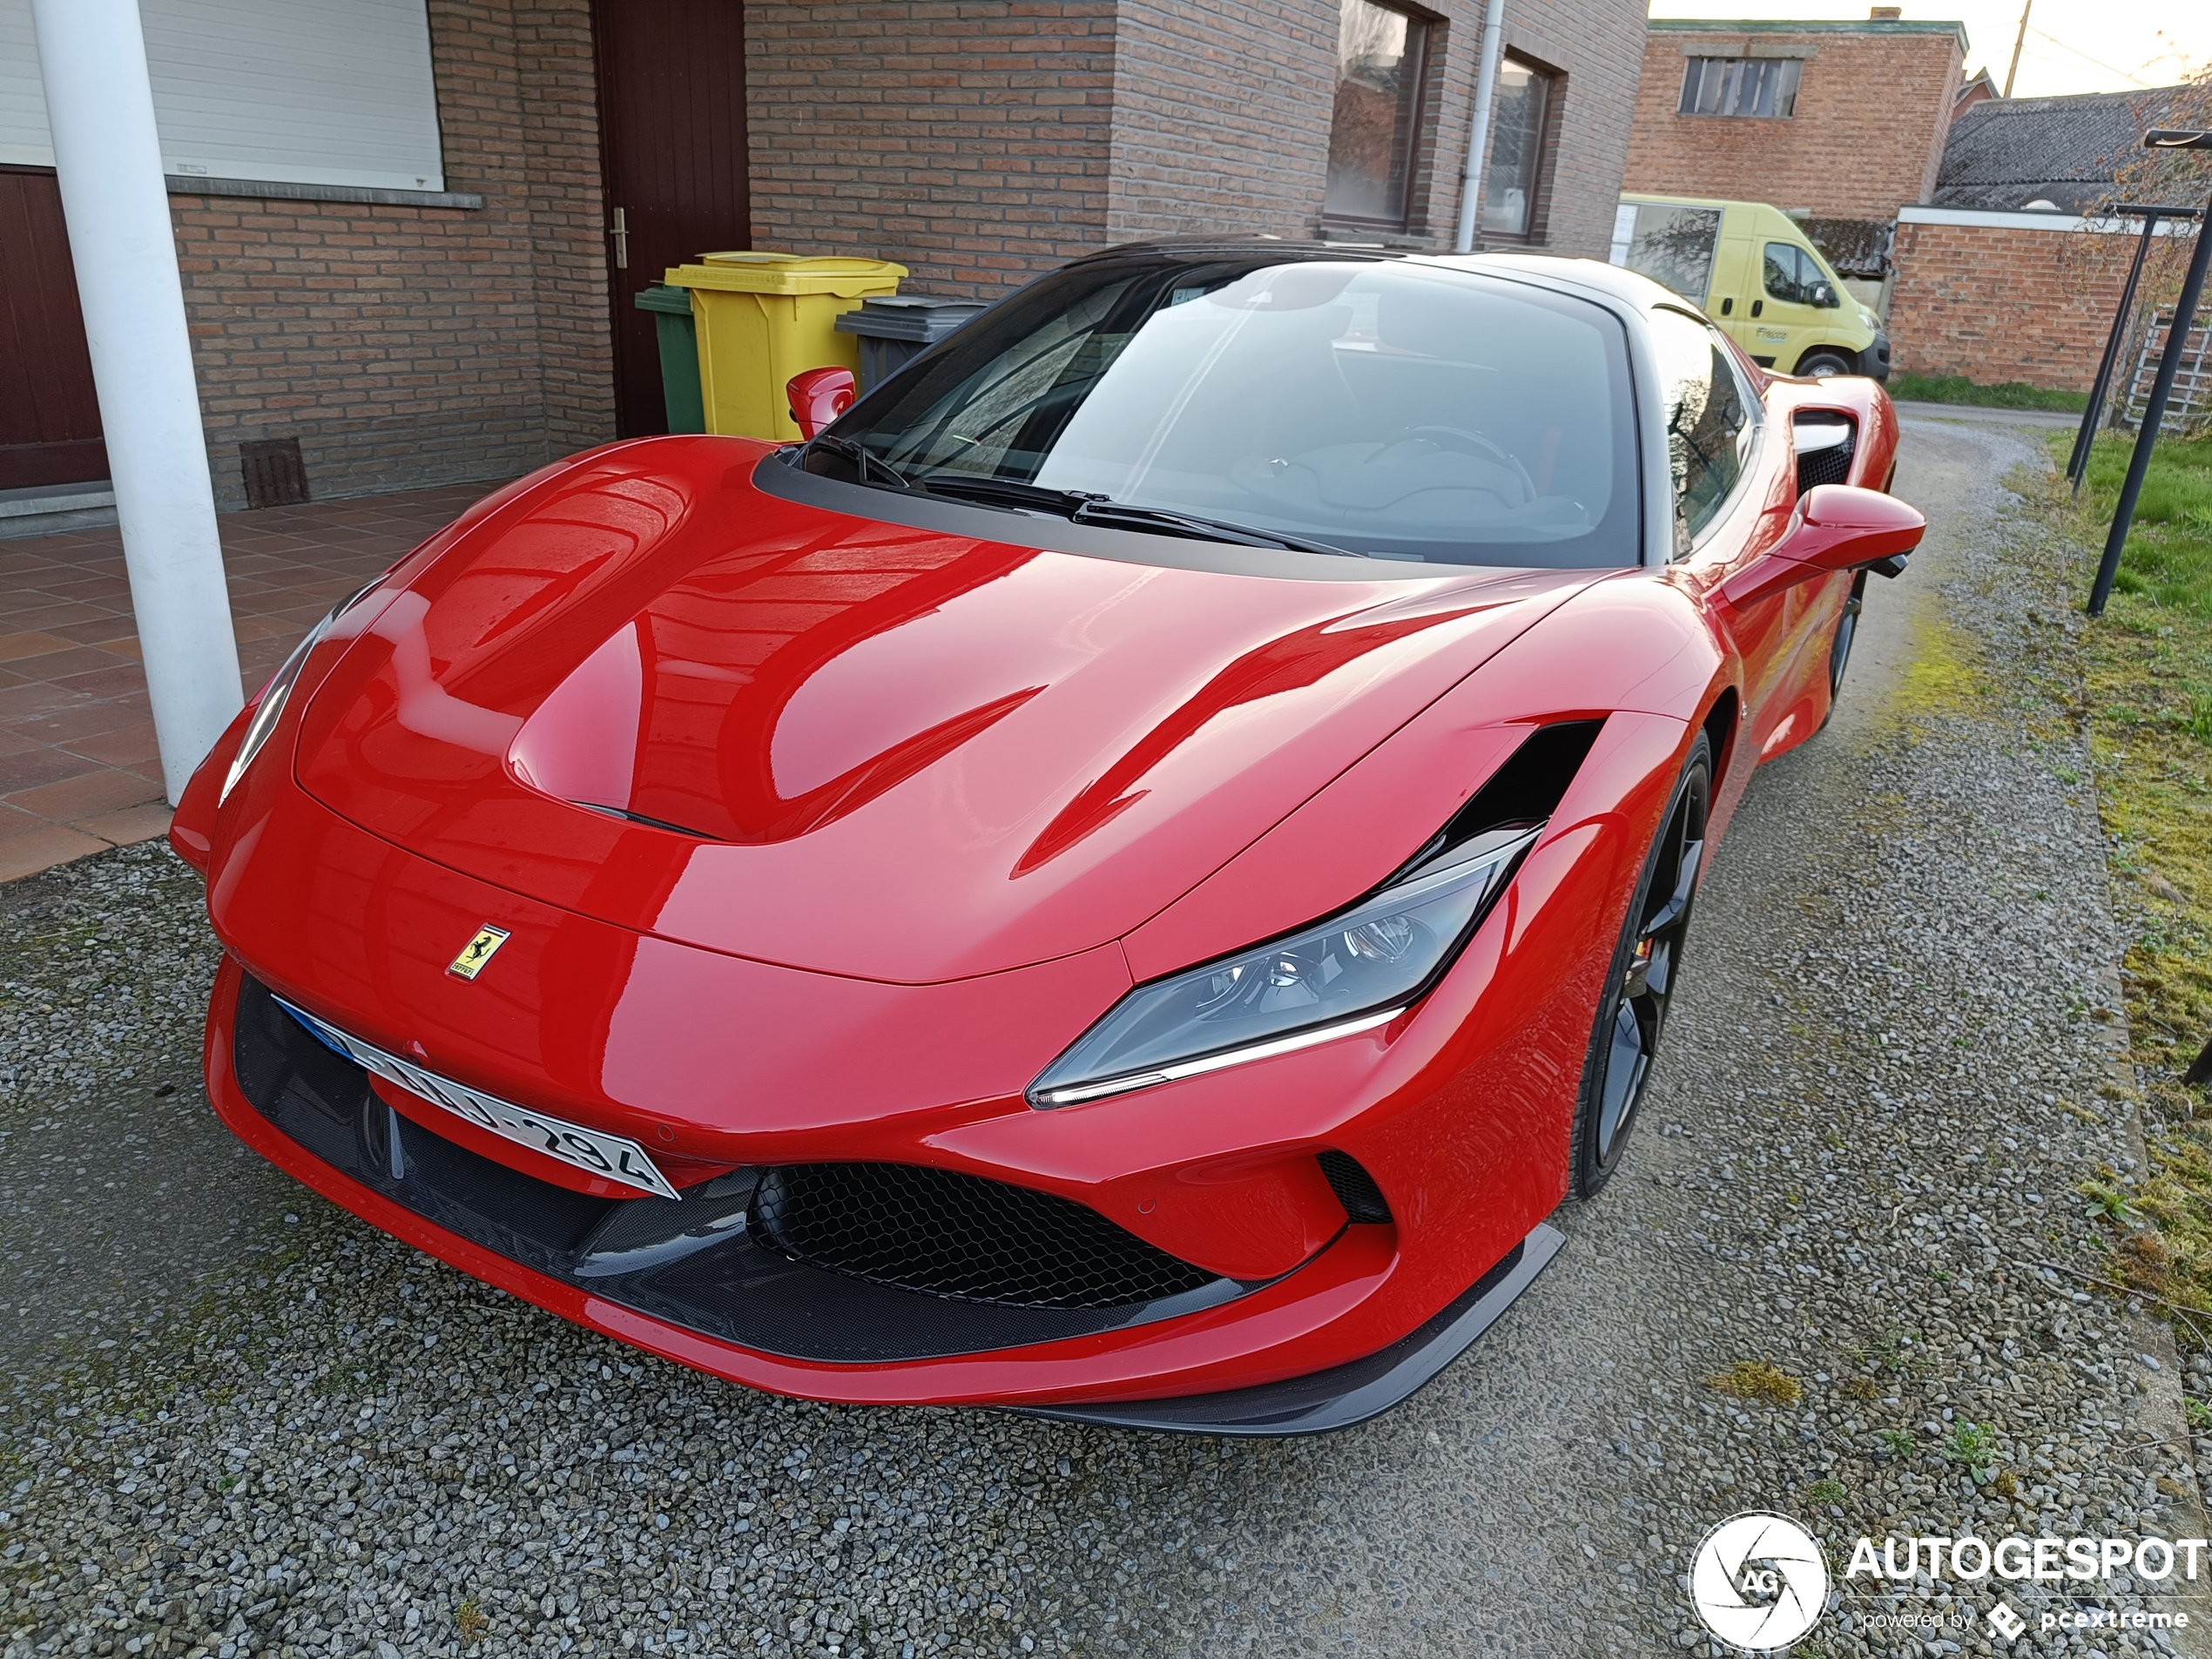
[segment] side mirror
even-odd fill
[[[1779,556],[1805,564],[1821,572],[1866,567],[1891,577],[1903,573],[1905,556],[1919,545],[1926,528],[1925,517],[1916,509],[1885,493],[1853,486],[1831,484],[1814,487],[1801,502],[1797,523],[1775,551]]]
[[[856,395],[854,373],[840,366],[807,370],[790,379],[786,388],[790,412],[804,439],[810,440],[852,406]]]
[[[1836,571],[1863,568],[1892,578],[1902,574],[1925,530],[1925,519],[1917,509],[1882,492],[1848,485],[1821,485],[1804,494],[1791,529],[1769,554],[1725,583],[1722,592],[1731,604],[1739,605]]]
[[[1829,308],[1837,307],[1840,302],[1836,291],[1825,281],[1815,284],[1812,295],[1812,304],[1817,307]]]

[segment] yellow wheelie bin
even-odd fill
[[[707,432],[787,442],[800,435],[786,401],[786,382],[803,370],[833,366],[859,368],[859,339],[834,329],[835,317],[872,297],[894,293],[907,268],[893,262],[851,257],[808,257],[761,251],[705,253],[664,273],[669,286],[688,290],[697,330],[698,368]]]

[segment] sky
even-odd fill
[[[2168,84],[2212,61],[2212,6],[2202,0],[2030,0],[2032,8],[2013,92],[2020,97],[2124,91],[2137,85]],[[1986,66],[2001,88],[2020,18],[2020,0],[1902,0],[1905,19],[1964,22],[1970,39],[1966,62],[1967,74]],[[1651,17],[1864,20],[1870,11],[1867,0],[1650,0]]]

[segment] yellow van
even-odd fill
[[[1697,305],[1760,366],[1804,375],[1863,374],[1886,381],[1890,366],[1890,343],[1877,315],[1852,296],[1797,222],[1777,208],[1764,204],[1635,194],[1620,198],[1609,261],[1649,276]]]

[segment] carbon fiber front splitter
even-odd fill
[[[1015,1408],[1028,1415],[1127,1428],[1232,1437],[1274,1438],[1316,1434],[1349,1427],[1384,1413],[1407,1399],[1461,1354],[1496,1320],[1561,1250],[1565,1237],[1548,1224],[1539,1224],[1478,1282],[1420,1327],[1373,1355],[1324,1372],[1241,1390],[1154,1400]]]

